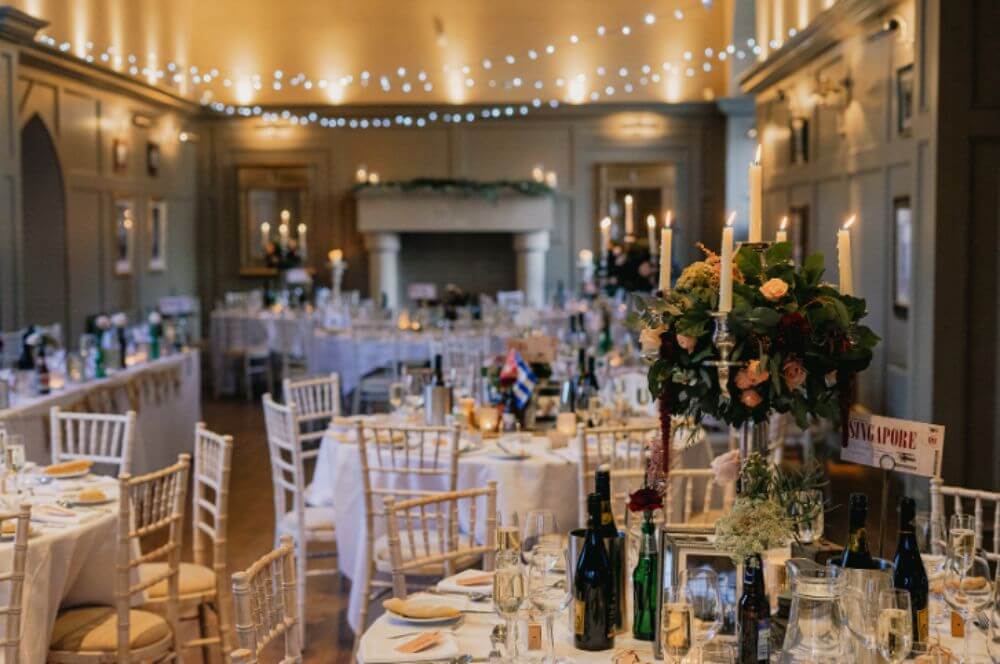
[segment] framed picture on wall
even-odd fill
[[[152,177],[157,176],[160,166],[160,148],[158,144],[154,142],[148,142],[146,148],[147,173]]]
[[[793,259],[797,265],[801,265],[808,255],[809,247],[809,214],[810,210],[808,205],[802,205],[789,207],[789,235],[792,246],[792,255]]]
[[[790,163],[794,165],[807,163],[809,158],[809,120],[799,117],[793,117],[790,122]]]
[[[113,171],[117,173],[123,172],[127,169],[128,155],[128,144],[123,139],[115,138],[112,143],[112,163]]]
[[[896,316],[903,319],[907,319],[912,300],[912,213],[910,197],[904,196],[893,199],[893,230],[894,234],[893,271],[893,310]]]
[[[113,205],[114,215],[114,274],[118,276],[127,276],[132,274],[135,222],[134,204],[130,199],[116,198]]]
[[[148,220],[148,234],[150,245],[148,269],[153,272],[165,271],[167,263],[167,202],[161,199],[153,199],[149,201],[147,214]]]
[[[912,122],[914,110],[914,67],[912,63],[897,70],[896,77],[897,133],[901,136],[909,136],[912,131]]]

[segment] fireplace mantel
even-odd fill
[[[529,304],[540,305],[544,303],[546,253],[549,247],[549,235],[554,223],[554,200],[548,196],[528,196],[512,193],[500,195],[496,200],[450,193],[363,190],[357,194],[357,225],[364,238],[369,257],[370,295],[377,298],[379,293],[385,293],[390,307],[398,308],[400,304],[399,254],[402,250],[400,233],[511,233],[517,258],[517,283]]]

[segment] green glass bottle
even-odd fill
[[[639,558],[633,572],[633,588],[634,592],[633,611],[633,635],[636,640],[653,641],[655,637],[655,626],[659,569],[659,562],[654,525],[650,519],[644,519],[641,528],[642,537]]]
[[[105,356],[105,352],[101,340],[99,339],[95,349],[94,362],[94,378],[105,378],[107,374],[105,364],[106,361]]]
[[[149,353],[151,360],[159,359],[160,355],[160,326],[155,324],[149,324],[149,334],[150,338]]]
[[[598,345],[598,355],[603,356],[610,352],[614,346],[611,330],[610,315],[606,308],[602,313],[602,327],[599,338]]]

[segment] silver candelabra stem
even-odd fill
[[[731,368],[741,366],[742,362],[734,361],[730,359],[732,351],[735,346],[735,338],[730,329],[728,322],[729,312],[722,312],[718,311],[712,313],[714,324],[713,343],[719,351],[720,359],[710,361],[706,364],[716,367],[721,392],[724,398],[730,398],[729,383]]]
[[[347,262],[342,260],[332,262],[332,279],[333,293],[332,293],[334,302],[340,303],[343,277],[347,267]]]

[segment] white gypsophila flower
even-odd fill
[[[154,325],[158,325],[162,323],[162,318],[159,312],[154,311],[149,314],[148,320],[149,324]]]
[[[98,315],[95,320],[95,326],[99,329],[104,330],[108,330],[111,326],[111,322],[110,318],[106,315]]]
[[[42,339],[41,334],[37,332],[33,332],[26,337],[25,343],[30,346],[37,346],[41,343]]]

